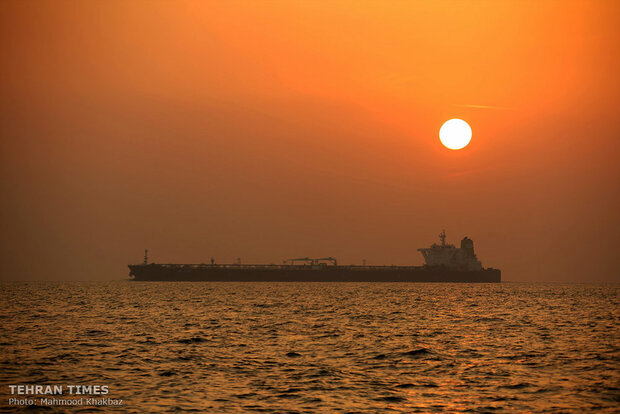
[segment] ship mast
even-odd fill
[[[143,264],[146,265],[148,264],[148,249],[145,249],[144,260]]]
[[[446,237],[445,228],[439,235],[441,242],[441,246],[445,246],[445,241]]]

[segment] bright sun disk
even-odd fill
[[[458,150],[463,148],[469,144],[472,136],[472,131],[470,126],[464,120],[454,118],[456,119],[451,119],[445,122],[440,129],[439,134],[440,139],[443,145],[448,148],[454,150]]]

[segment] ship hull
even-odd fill
[[[201,281],[224,282],[434,282],[457,283],[501,283],[501,272],[497,269],[486,269],[475,271],[464,271],[435,268],[399,266],[358,266],[331,266],[316,268],[309,266],[294,267],[282,266],[258,266],[250,267],[230,265],[200,265],[170,265],[149,264],[145,265],[130,265],[130,275],[137,281]]]

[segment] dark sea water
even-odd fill
[[[123,399],[122,412],[182,411],[226,413],[257,412],[490,412],[559,412],[620,411],[620,285],[471,284],[332,283],[224,283],[120,282],[102,283],[1,283],[1,409],[8,410],[9,384],[101,384],[109,386],[108,398]],[[111,406],[69,408],[56,406],[45,411],[114,412]]]

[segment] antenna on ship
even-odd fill
[[[441,245],[444,246],[445,246],[445,242],[446,236],[445,230],[446,229],[442,230],[442,234],[441,232],[439,236],[441,240]]]
[[[148,249],[145,249],[144,258],[144,260],[143,264],[146,265],[148,264]]]

